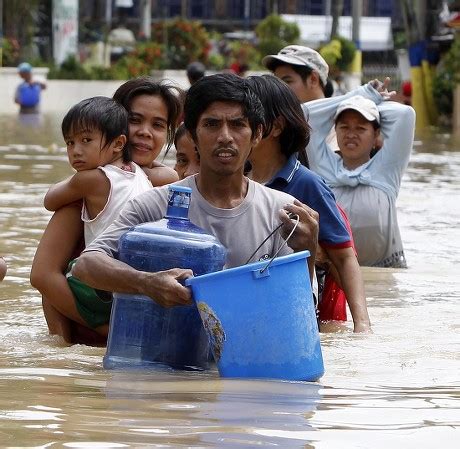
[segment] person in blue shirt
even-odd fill
[[[20,114],[27,114],[39,112],[39,108],[41,97],[41,91],[46,89],[46,84],[41,81],[37,81],[33,79],[32,71],[32,67],[28,62],[24,62],[18,65],[18,75],[22,78],[23,82],[20,83],[16,89],[14,100],[20,107]]]
[[[277,190],[287,192],[319,213],[319,243],[337,272],[347,299],[353,319],[355,332],[370,332],[370,322],[368,314],[361,271],[352,244],[352,240],[336,203],[334,195],[322,178],[300,163],[300,159],[306,163],[305,149],[309,140],[310,128],[305,118],[299,101],[286,84],[272,75],[247,77],[247,81],[250,87],[258,96],[264,108],[265,118],[265,130],[262,140],[253,149],[249,157],[251,168],[247,176]]]

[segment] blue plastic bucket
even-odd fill
[[[199,312],[210,341],[213,354],[221,377],[270,378],[287,380],[312,381],[316,380],[324,374],[324,369],[318,329],[307,264],[308,250],[274,259],[267,269],[268,260],[191,278],[186,280],[186,285],[191,286]]]

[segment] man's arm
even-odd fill
[[[354,324],[354,332],[371,332],[371,326],[368,313],[363,280],[360,267],[352,247],[338,249],[324,248],[337,271],[341,282],[341,286],[345,293]]]
[[[173,269],[152,273],[140,271],[99,251],[89,251],[83,253],[77,260],[72,270],[72,274],[86,284],[94,288],[113,292],[144,295],[148,296],[164,307],[191,304],[191,291],[178,282],[194,275],[190,269]]]
[[[101,170],[96,169],[92,170],[86,170],[75,174],[69,178],[51,186],[44,198],[44,205],[47,210],[54,211],[64,206],[89,197],[95,198],[97,196],[103,197],[107,199],[110,191],[110,181]]]
[[[299,216],[299,223],[293,235],[289,238],[288,244],[295,252],[307,250],[311,253],[308,261],[310,277],[313,281],[315,274],[315,261],[318,242],[319,216],[317,212],[299,201],[295,199],[294,204],[287,204],[284,209],[279,212],[279,217],[283,224],[281,231],[284,239],[286,238],[292,230],[296,222],[289,218],[287,211]]]

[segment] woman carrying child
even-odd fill
[[[31,283],[43,294],[43,307],[50,333],[61,335],[68,343],[104,344],[107,335],[110,306],[110,300],[104,304],[106,294],[96,292],[105,297],[100,301],[89,301],[89,312],[102,315],[95,319],[82,316],[77,308],[74,297],[65,277],[68,262],[79,254],[82,248],[79,242],[82,235],[81,206],[78,201],[57,210],[51,219],[41,239],[35,256],[31,274]],[[129,139],[127,148],[131,149],[133,161],[143,168],[153,185],[162,185],[177,180],[177,175],[173,170],[154,161],[166,143],[171,146],[177,121],[181,113],[180,90],[170,84],[154,82],[151,78],[146,77],[128,81],[119,88],[113,98],[124,107],[128,114]],[[118,210],[124,205],[119,203]],[[102,310],[93,310],[93,306]]]

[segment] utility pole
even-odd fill
[[[353,0],[352,3],[352,39],[358,49],[362,48],[361,47],[360,42],[360,24],[362,13],[362,0]]]
[[[3,0],[0,0],[0,67],[4,66],[3,65]]]
[[[150,40],[151,38],[151,0],[142,0],[141,8],[141,34],[146,40]]]
[[[107,30],[107,35],[110,32],[112,24],[112,0],[106,0],[105,17],[106,26]]]
[[[250,27],[250,12],[251,4],[250,0],[245,0],[244,3],[244,22],[246,31],[249,31]]]
[[[361,85],[362,71],[362,56],[360,38],[360,25],[362,13],[362,8],[363,4],[362,0],[352,0],[352,39],[356,46],[355,54],[353,60],[351,64],[350,71],[352,76],[350,81],[352,85],[347,86],[349,90],[359,87]]]

